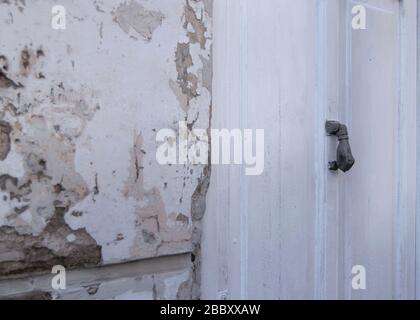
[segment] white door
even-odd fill
[[[203,298],[253,299],[361,299],[416,298],[416,222],[417,122],[416,118],[417,48],[417,0],[368,0],[364,1],[320,0],[216,0],[214,11],[214,75],[213,128],[265,129],[265,171],[261,176],[246,177],[242,166],[214,166],[204,222],[202,286]],[[348,126],[356,164],[348,174],[328,171],[328,161],[334,160],[338,139],[326,135],[324,125],[330,119],[341,121]],[[367,30],[352,29],[353,7],[361,4],[366,8]],[[355,266],[361,266],[366,272],[366,289],[353,287]]]

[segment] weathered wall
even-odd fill
[[[10,286],[10,279],[49,273],[54,265],[60,264],[83,273],[84,267],[95,267],[164,256],[194,252],[192,263],[183,266],[181,286],[185,292],[197,296],[199,279],[193,275],[199,264],[200,221],[203,215],[209,170],[201,166],[160,166],[156,160],[156,132],[163,128],[178,129],[178,121],[187,120],[191,127],[208,128],[211,103],[211,30],[212,0],[182,0],[88,1],[66,0],[59,3],[52,0],[0,0],[0,280],[0,293],[7,295],[4,285]],[[51,9],[56,3],[65,6],[67,27],[64,31],[51,28]],[[127,282],[128,297],[132,286]],[[29,291],[39,290],[32,286]]]

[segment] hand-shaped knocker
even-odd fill
[[[326,121],[326,130],[328,134],[337,136],[339,143],[337,151],[337,161],[329,162],[329,169],[333,171],[337,171],[339,169],[344,172],[349,171],[353,166],[355,162],[351,149],[349,141],[348,131],[346,126],[336,121]]]

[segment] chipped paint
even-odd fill
[[[0,69],[0,88],[5,89],[11,88],[16,89],[21,88],[24,86],[20,83],[18,83],[13,80],[6,75],[5,71],[4,71]]]
[[[183,21],[183,27],[189,40],[188,42],[178,42],[175,54],[175,62],[177,73],[177,80],[170,79],[168,84],[176,97],[181,108],[184,112],[188,112],[190,107],[191,101],[195,99],[200,95],[199,88],[200,83],[211,95],[212,69],[212,65],[210,57],[211,53],[211,48],[209,48],[207,43],[210,38],[208,35],[208,27],[206,27],[206,20],[210,19],[212,1],[194,1],[186,0],[184,6]],[[196,62],[191,53],[191,46],[199,44],[200,54],[197,55],[202,65],[201,72],[201,78],[197,73],[192,71]]]
[[[0,279],[8,278],[30,274],[50,272],[53,265],[65,265],[69,270],[78,267],[86,267],[98,265],[101,261],[101,249],[92,237],[82,229],[74,231],[69,228],[64,221],[65,208],[57,207],[56,211],[41,234],[37,236],[25,234],[20,234],[15,228],[4,226],[0,228],[0,239],[1,243],[0,250]],[[70,242],[66,237],[72,233],[76,238]]]
[[[206,50],[206,43],[207,39],[206,36],[207,28],[204,23],[203,10],[195,10],[191,5],[189,0],[186,0],[185,9],[184,15],[185,15],[184,29],[189,30],[190,25],[194,31],[187,31],[187,35],[191,43],[199,43],[202,50]],[[208,4],[207,7],[208,9]]]
[[[175,57],[176,68],[178,73],[177,82],[181,90],[183,96],[186,97],[186,105],[181,106],[183,110],[187,112],[189,107],[190,101],[198,96],[197,87],[198,89],[198,78],[196,74],[189,72],[189,68],[193,67],[193,62],[192,57],[190,53],[190,44],[178,43],[176,52]],[[181,101],[180,99],[177,100]]]
[[[133,198],[137,200],[142,200],[144,197],[143,172],[144,169],[143,164],[143,158],[144,152],[142,149],[143,143],[143,139],[141,134],[134,133],[134,139],[130,157],[131,157],[130,165],[129,170],[129,176],[125,183],[123,193],[126,198]]]
[[[72,91],[66,94],[64,86],[61,82],[38,100],[22,105],[22,92],[11,96],[6,90],[0,99],[5,103],[2,117],[9,121],[0,120],[0,159],[6,161],[11,150],[22,159],[23,176],[18,177],[7,173],[0,173],[0,190],[3,194],[3,204],[0,214],[0,278],[19,276],[30,273],[49,272],[54,264],[63,263],[68,268],[97,265],[101,263],[101,246],[82,228],[72,230],[65,221],[65,214],[75,205],[86,197],[90,193],[88,185],[76,171],[74,163],[76,146],[74,141],[83,131],[87,121],[92,120],[97,108],[96,104],[88,105],[80,95]],[[36,73],[33,67],[39,59],[45,56],[44,50],[25,47],[20,53],[18,75],[23,82],[28,82],[30,76]],[[16,85],[10,83],[3,88],[11,90],[24,89],[24,85]],[[3,63],[3,70],[9,70],[9,64]],[[56,87],[61,93],[55,93]]]
[[[24,160],[25,175],[21,178],[5,175],[0,175],[0,190],[7,195],[7,201],[12,208],[9,212],[4,212],[0,229],[0,277],[31,272],[37,272],[50,270],[51,266],[61,261],[65,263],[68,268],[90,265],[98,265],[101,261],[101,248],[90,235],[83,229],[73,230],[65,223],[64,218],[65,213],[78,202],[84,199],[89,193],[88,187],[81,176],[74,170],[74,146],[71,141],[50,131],[44,117],[37,115],[28,119],[26,134],[16,129],[12,132],[13,140],[18,142],[16,148]],[[69,235],[75,236],[72,242],[68,240]]]
[[[36,57],[33,51],[28,49],[29,48],[25,48],[25,49],[21,51],[20,58],[20,72],[23,76],[27,77],[31,72],[32,67],[36,62]]]
[[[9,123],[5,121],[0,121],[0,160],[2,161],[6,159],[10,151],[11,142],[10,138],[10,134],[12,130],[12,129]]]
[[[189,263],[172,275],[149,272],[142,281],[118,279],[111,283],[96,279],[83,283],[76,296],[87,298],[112,297],[116,298],[145,297],[153,299],[199,297],[200,226],[205,207],[205,197],[210,175],[209,167],[201,166],[160,166],[155,159],[157,130],[170,128],[181,120],[186,121],[191,131],[195,126],[208,129],[211,107],[211,0],[141,1],[103,1],[85,2],[69,0],[66,7],[73,17],[71,34],[64,32],[57,39],[57,32],[41,22],[43,12],[50,12],[53,0],[25,2],[0,1],[7,10],[0,10],[0,38],[9,40],[0,45],[0,278],[9,279],[48,273],[53,264],[61,264],[70,269],[84,270],[88,267],[115,265],[122,271],[126,262],[187,254]],[[57,294],[34,286],[32,293],[37,297],[58,298]],[[9,38],[3,35],[19,33],[23,24],[27,33],[24,37]],[[147,294],[141,290],[141,286],[148,286]],[[145,41],[132,41],[133,37]],[[89,43],[80,40],[89,38]]]
[[[136,38],[140,36],[147,41],[151,41],[153,33],[162,23],[164,16],[161,12],[153,10],[146,10],[144,6],[135,1],[130,1],[132,2],[122,4],[117,8],[113,14],[114,21],[116,21],[123,31],[131,36]]]

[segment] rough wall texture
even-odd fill
[[[177,0],[89,1],[67,0],[59,4],[65,6],[67,29],[55,31],[51,26],[51,9],[58,2],[51,0],[0,0],[0,279],[18,278],[51,272],[52,266],[59,264],[73,270],[192,252],[193,264],[187,267],[187,282],[194,297],[199,295],[199,279],[193,273],[199,266],[200,223],[205,207],[205,199],[210,172],[206,166],[161,166],[156,161],[156,132],[164,127],[178,130],[178,121],[187,121],[191,127],[208,128],[211,108],[211,30],[212,0]]]

